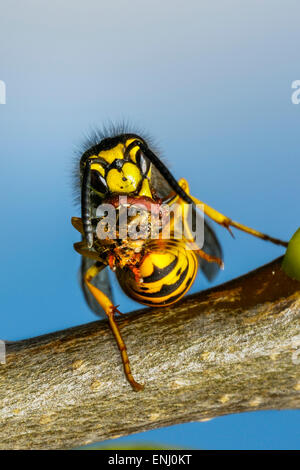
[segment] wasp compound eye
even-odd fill
[[[149,170],[150,165],[150,161],[145,157],[144,153],[140,150],[138,150],[136,156],[136,161],[140,169],[143,176],[146,176]]]
[[[105,194],[108,190],[106,179],[96,170],[91,170],[91,185],[94,190],[102,194]]]

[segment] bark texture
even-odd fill
[[[69,448],[172,424],[203,420],[231,413],[256,410],[300,408],[300,282],[291,280],[281,271],[281,258],[244,276],[212,289],[190,296],[169,308],[143,309],[119,319],[118,323],[126,343],[134,377],[141,383],[145,383],[144,391],[134,393],[124,376],[119,351],[106,321],[98,321],[74,328],[6,345],[7,353],[6,364],[0,364],[0,449],[40,449]]]

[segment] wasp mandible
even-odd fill
[[[110,135],[96,135],[85,147],[80,159],[80,163],[77,174],[81,190],[81,218],[72,217],[72,225],[82,234],[82,241],[74,244],[74,248],[82,257],[81,274],[82,286],[87,302],[95,313],[105,312],[121,353],[125,375],[135,391],[141,390],[144,386],[134,381],[125,345],[114,316],[121,313],[111,300],[111,292],[106,268],[110,267],[115,273],[122,289],[131,299],[148,306],[169,306],[183,297],[191,287],[200,268],[208,280],[212,280],[223,263],[221,246],[214,232],[205,220],[203,223],[203,243],[200,247],[196,242],[188,214],[193,213],[193,220],[197,222],[203,215],[199,214],[199,205],[205,215],[231,232],[231,226],[254,236],[286,247],[288,243],[269,236],[234,221],[191,195],[187,181],[181,178],[178,182],[145,139],[136,134],[123,131],[112,131]],[[136,227],[143,222],[144,231],[137,236],[121,235],[121,219],[125,216],[127,227]],[[114,220],[115,228],[108,221],[106,212],[101,210],[109,205],[115,209]],[[178,238],[176,229],[179,218],[185,234]],[[172,217],[163,218],[165,208],[172,210]],[[157,235],[153,238],[149,236],[154,226]],[[103,236],[99,237],[99,229]]]

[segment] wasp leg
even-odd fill
[[[91,283],[92,279],[103,269],[106,267],[103,263],[97,262],[92,266],[88,269],[84,276],[84,281],[92,294],[97,301],[101,306],[105,312],[108,317],[109,323],[112,331],[114,335],[118,346],[121,353],[125,374],[127,379],[135,391],[143,390],[144,386],[140,384],[135,381],[132,375],[129,361],[125,344],[123,340],[119,329],[114,317],[116,313],[120,313],[117,309],[112,303],[108,297]]]
[[[214,262],[218,264],[221,269],[224,269],[224,265],[223,261],[219,258],[218,257],[207,254],[207,253],[200,249],[196,250],[195,249],[195,253],[199,255],[202,258],[209,262]]]
[[[88,248],[86,242],[84,241],[80,242],[78,242],[73,244],[73,246],[76,252],[83,256],[88,257],[86,258],[92,259],[96,261],[102,261],[102,260],[98,253]]]
[[[223,226],[228,229],[231,234],[230,227],[234,227],[249,234],[267,241],[286,247],[288,246],[288,242],[283,241],[279,239],[275,238],[239,223],[234,221],[231,219],[212,208],[203,202],[194,197],[189,194],[189,188],[188,184],[186,180],[182,178],[178,182],[181,187],[187,192],[195,204],[199,204],[203,205],[203,210],[205,214],[217,223]]]
[[[82,223],[82,219],[77,217],[72,217],[71,222],[73,226],[77,231],[83,235],[84,235],[83,225]]]

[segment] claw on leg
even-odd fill
[[[117,313],[118,315],[122,316],[126,315],[119,310],[118,309],[119,305],[115,305],[117,306],[113,306],[111,307],[112,311],[113,314]]]

